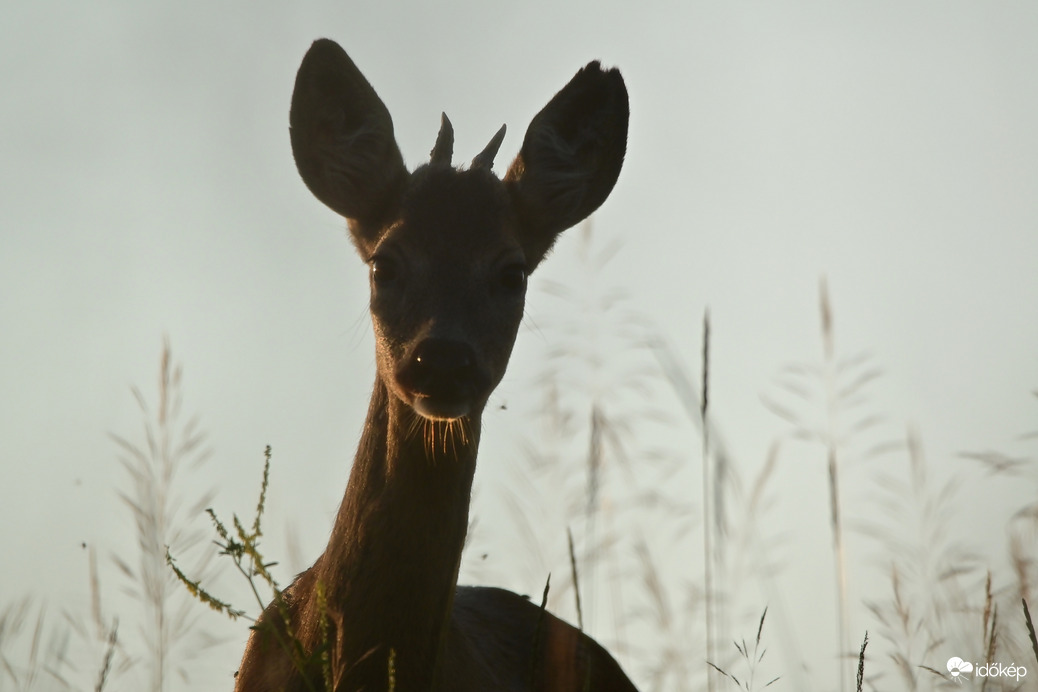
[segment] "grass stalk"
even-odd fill
[[[580,631],[584,631],[583,612],[578,574],[578,570],[573,537],[571,529],[567,526],[567,531],[568,547],[574,592],[575,604],[577,614],[578,626]]]
[[[868,642],[868,632],[866,631],[858,656],[858,663],[856,681],[856,692],[862,692],[863,688],[865,657],[865,653]]]
[[[1036,663],[1038,663],[1038,637],[1036,637],[1036,631],[1025,599],[1021,599],[1021,602],[1025,618],[1026,626],[1030,643],[1035,657]]]
[[[709,427],[707,424],[709,368],[710,323],[709,309],[704,312],[703,329],[702,370],[702,389],[700,409],[702,449],[701,453],[702,475],[703,529],[704,540],[703,544],[705,640],[706,638],[707,661],[716,660],[715,633],[715,624],[714,617],[716,604],[713,583],[714,572],[713,547],[713,508],[711,486],[712,475],[710,466]],[[707,692],[715,691],[715,666],[707,665]]]
[[[768,610],[766,606],[760,617],[752,651],[743,637],[741,642],[734,640],[733,644],[743,660],[747,671],[742,679],[709,660],[707,660],[708,667],[730,681],[736,688],[749,692],[758,689],[756,685],[756,675],[758,667],[762,662],[768,649],[761,647],[763,628]],[[769,687],[781,678],[776,676],[760,687],[760,689]]]
[[[837,390],[837,369],[832,308],[826,279],[823,275],[820,284],[820,309],[824,356],[827,427],[826,437],[831,520],[837,601],[839,688],[842,692],[847,689],[847,673],[846,654],[849,650],[846,559],[843,537],[843,526],[839,478],[838,422],[837,415],[839,404]]]

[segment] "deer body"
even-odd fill
[[[618,665],[597,643],[522,597],[500,589],[457,587],[483,408],[504,373],[522,316],[527,276],[547,253],[558,234],[595,210],[612,190],[625,153],[628,114],[627,93],[619,74],[590,63],[534,118],[520,153],[502,182],[490,171],[504,128],[465,171],[451,167],[453,132],[445,115],[430,162],[411,173],[404,168],[387,109],[343,50],[332,41],[316,41],[297,74],[291,113],[292,148],[302,177],[315,196],[346,218],[354,243],[371,271],[371,308],[376,344],[376,378],[371,402],[345,494],[325,553],[285,591],[284,611],[272,604],[261,618],[247,646],[235,687],[239,692],[325,690],[324,670],[318,664],[299,671],[284,647],[286,623],[307,654],[326,645],[333,690],[635,690]]]

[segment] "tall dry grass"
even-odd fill
[[[82,544],[87,557],[88,604],[66,604],[56,618],[44,603],[25,598],[14,600],[0,611],[0,690],[95,690],[128,689],[158,692],[192,684],[191,667],[200,654],[219,641],[189,598],[182,591],[164,561],[168,545],[193,555],[196,570],[210,578],[215,575],[214,550],[206,547],[202,510],[212,500],[213,490],[198,493],[196,483],[209,455],[197,419],[182,421],[182,370],[175,362],[167,340],[161,352],[157,394],[153,405],[139,388],[131,390],[141,412],[142,431],[139,437],[112,434],[128,484],[117,492],[121,507],[127,511],[133,525],[136,551],[110,546],[110,565],[121,578],[120,599],[102,598],[110,579],[101,577],[107,572],[98,559],[97,546]],[[98,497],[98,511],[105,511],[105,499]],[[127,621],[137,625],[127,631]]]
[[[616,244],[599,245],[588,225],[582,232],[580,280],[546,287],[576,318],[541,326],[552,331],[538,383],[539,400],[505,505],[512,507],[519,554],[542,556],[507,568],[532,570],[528,582],[544,585],[551,565],[566,565],[546,597],[551,605],[609,644],[647,690],[781,689],[958,690],[964,683],[945,670],[940,653],[951,649],[975,662],[1034,661],[1034,670],[1021,687],[1000,679],[971,680],[976,690],[1038,689],[1038,645],[1028,611],[1038,582],[1038,501],[1019,508],[1009,520],[1005,564],[990,564],[948,530],[950,516],[961,499],[960,473],[938,483],[916,429],[894,440],[890,423],[872,409],[872,387],[882,375],[874,357],[860,352],[846,357],[837,347],[836,312],[826,282],[820,288],[821,357],[783,369],[763,403],[785,426],[751,476],[726,443],[726,413],[711,400],[709,322],[704,321],[702,349],[677,349],[634,309],[625,292],[594,278],[617,252]],[[206,530],[193,524],[213,495],[186,492],[183,480],[200,470],[208,455],[196,420],[182,420],[182,375],[164,346],[155,403],[134,389],[145,426],[137,439],[114,435],[128,483],[119,496],[136,530],[136,555],[115,561],[129,596],[103,608],[100,570],[94,549],[89,550],[90,612],[56,619],[42,603],[16,598],[0,611],[0,689],[170,689],[186,684],[192,658],[212,642],[209,619],[185,595],[166,565],[166,545],[182,557],[205,541]],[[783,537],[774,527],[787,499],[775,491],[778,470],[824,480],[829,512],[816,520],[829,530],[833,573],[833,650],[804,654],[777,579],[787,562]],[[962,454],[989,472],[985,482],[1036,483],[1033,448],[1038,432],[1012,442],[1027,450],[1012,454],[990,450]],[[881,556],[886,594],[860,600],[862,576],[848,569],[868,546]],[[875,489],[866,502],[858,492],[850,504],[843,490],[848,466]],[[840,661],[837,679],[818,681],[808,672],[810,657]],[[213,563],[202,550],[187,570],[196,586]],[[792,444],[807,442],[806,464],[788,465]],[[851,625],[850,611],[875,634],[875,644]],[[687,440],[677,450],[655,443],[662,438]],[[730,635],[757,626],[749,642]],[[239,543],[226,529],[225,553]],[[486,569],[486,582],[499,581]]]
[[[144,425],[138,442],[112,433],[129,486],[118,495],[130,513],[136,530],[137,558],[130,561],[115,553],[112,559],[123,577],[123,592],[138,604],[142,616],[135,639],[145,648],[137,664],[147,671],[146,689],[155,692],[168,690],[174,675],[186,684],[191,683],[190,663],[217,641],[165,563],[168,550],[196,555],[192,571],[209,579],[216,577],[215,549],[208,539],[203,513],[215,497],[215,488],[187,493],[183,477],[200,471],[211,455],[196,417],[183,420],[183,395],[182,368],[174,362],[168,339],[161,352],[156,403],[152,408],[140,388],[132,388]]]
[[[546,554],[544,536],[562,535],[568,525],[592,529],[575,532],[583,582],[613,591],[609,604],[621,625],[610,633],[609,618],[599,614],[597,635],[615,643],[650,690],[714,690],[733,677],[714,681],[702,669],[717,654],[715,676],[747,657],[742,647],[711,654],[713,643],[731,641],[732,622],[747,623],[745,588],[757,585],[769,600],[758,604],[776,612],[775,634],[783,652],[775,686],[796,690],[818,689],[775,580],[784,562],[782,535],[770,533],[783,499],[775,494],[776,469],[787,464],[793,444],[817,449],[817,463],[794,469],[803,476],[822,473],[827,488],[829,545],[835,594],[832,651],[813,651],[811,657],[837,661],[838,679],[822,682],[822,689],[941,689],[955,683],[935,658],[950,647],[979,661],[1022,660],[1019,640],[1026,635],[1020,603],[1033,589],[1036,504],[1019,509],[1010,524],[1012,577],[995,565],[986,565],[948,533],[947,508],[962,499],[955,479],[934,484],[916,431],[899,440],[896,423],[874,409],[873,389],[883,376],[874,356],[864,351],[843,354],[837,347],[836,313],[826,280],[819,289],[821,358],[782,369],[775,392],[764,396],[765,406],[787,425],[751,478],[742,477],[749,464],[732,456],[718,422],[725,414],[709,405],[708,349],[697,363],[661,338],[662,331],[631,313],[622,291],[578,275],[569,288],[550,286],[551,295],[569,304],[567,321],[553,330],[541,383],[542,399],[520,472],[535,481],[515,485],[516,494],[540,494],[536,507],[566,508],[567,513],[529,512],[530,499],[510,497],[528,551]],[[651,447],[655,427],[689,429],[698,438],[679,454]],[[882,585],[850,570],[873,552],[883,555],[888,597],[862,599]],[[607,243],[599,255],[586,228],[580,255],[585,273],[598,272],[615,247]],[[675,576],[673,556],[698,545],[700,565]],[[878,634],[880,651],[865,658],[864,630],[851,623],[864,623]],[[850,506],[843,488],[848,467],[856,489]],[[986,679],[986,689],[1011,689],[1004,680]],[[624,357],[614,371],[605,346]],[[607,507],[610,523],[586,508]],[[658,508],[666,515],[660,524],[649,519]],[[990,571],[996,584],[985,591],[984,580]],[[862,484],[876,489],[863,501]],[[629,373],[637,373],[637,387],[629,386]],[[697,492],[689,467],[701,478]]]
[[[0,611],[0,690],[11,689],[22,691],[41,689],[73,689],[69,681],[70,667],[68,657],[69,631],[50,616],[46,604],[24,596],[6,604]]]

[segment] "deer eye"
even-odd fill
[[[375,286],[386,286],[396,281],[399,275],[399,267],[397,261],[391,257],[383,255],[373,257],[370,261],[370,266],[371,278]]]
[[[502,268],[498,278],[499,286],[505,291],[509,293],[517,293],[525,290],[527,279],[527,271],[525,266],[520,263],[512,263]]]

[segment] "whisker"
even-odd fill
[[[429,462],[435,464],[441,458],[452,459],[456,462],[460,457],[462,448],[469,446],[471,440],[470,419],[466,417],[444,420],[429,419],[421,416],[416,416],[411,425],[408,436],[413,437],[420,434],[425,455]]]
[[[461,435],[461,441],[463,445],[467,446],[469,443],[469,429],[470,421],[467,416],[460,419],[459,424],[460,431]]]
[[[407,439],[412,439],[416,437],[420,430],[424,425],[425,419],[420,416],[416,415],[412,418],[406,434]],[[424,431],[422,431],[422,432],[424,436]]]
[[[444,444],[444,452],[446,455],[447,449],[447,438],[449,434],[451,450],[455,461],[458,459],[458,453],[455,436],[456,434],[456,430],[460,425],[455,426],[456,420],[449,421],[445,431]]]
[[[423,441],[426,451],[426,457],[431,463],[435,464],[435,444],[436,422],[428,419],[424,419],[423,430]]]

